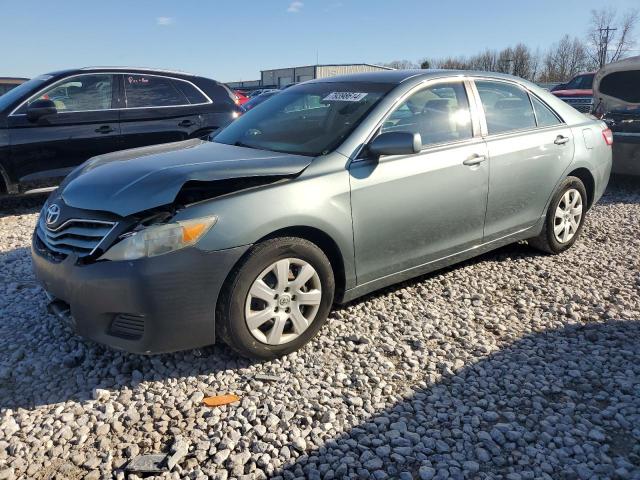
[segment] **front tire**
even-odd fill
[[[537,237],[528,240],[529,245],[535,248],[551,254],[558,254],[570,248],[580,236],[583,226],[587,209],[587,196],[585,186],[579,178],[570,176],[565,179],[551,199],[542,231]]]
[[[322,250],[312,242],[296,237],[282,237],[267,240],[254,246],[230,274],[221,293],[216,314],[216,324],[217,332],[226,344],[245,357],[264,360],[278,357],[292,352],[300,348],[316,335],[325,322],[333,302],[335,282],[330,262]]]

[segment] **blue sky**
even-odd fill
[[[621,11],[638,5],[637,0],[484,0],[435,1],[431,0],[249,0],[239,1],[113,0],[102,2],[63,0],[58,2],[27,0],[0,0],[0,75],[31,76],[60,68],[99,65],[133,65],[183,70],[225,81],[258,79],[260,69],[313,64],[318,56],[320,63],[383,62],[399,59],[416,60],[420,58],[472,54],[485,48],[501,48],[521,41],[533,47],[545,48],[566,33],[583,37],[588,24],[590,9],[609,4]],[[635,35],[640,44],[640,31]]]

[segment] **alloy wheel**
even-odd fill
[[[261,272],[253,283],[248,293],[245,305],[245,321],[248,328],[254,338],[263,343],[271,345],[279,345],[287,343],[299,337],[311,324],[315,318],[319,309],[322,297],[322,288],[319,275],[310,263],[296,258],[287,258],[277,261]]]
[[[581,222],[583,213],[583,205],[581,193],[576,189],[568,189],[561,198],[556,209],[554,217],[554,224],[553,229],[555,239],[562,244],[569,242],[576,234]]]

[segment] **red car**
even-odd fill
[[[236,104],[238,105],[242,105],[248,101],[249,101],[249,98],[242,92],[238,90],[235,90],[234,93],[236,97]]]
[[[556,96],[581,112],[588,113],[593,109],[593,91],[592,89],[595,72],[589,72],[576,75],[569,82],[556,86],[551,92]]]

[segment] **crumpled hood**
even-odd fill
[[[59,190],[65,203],[70,206],[83,209],[105,211],[125,216],[173,202],[184,184],[189,181],[213,181],[264,176],[292,176],[304,170],[312,161],[311,157],[264,151],[194,139],[185,141],[121,151],[92,158],[72,172],[61,185]]]

